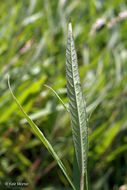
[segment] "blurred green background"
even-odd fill
[[[71,176],[73,167],[73,147],[70,120],[68,115],[57,99],[43,84],[48,84],[56,91],[65,103],[68,102],[66,90],[65,67],[65,59],[67,35],[67,24],[70,17],[72,18],[73,32],[75,40],[82,86],[84,96],[86,100],[89,120],[89,146],[88,169],[90,190],[123,190],[121,186],[127,184],[127,4],[125,0],[51,0],[5,0],[0,2],[0,189],[19,189],[19,187],[8,187],[3,184],[6,182],[27,182],[28,186],[20,188],[26,190],[56,190],[69,189],[69,185],[56,163],[37,137],[33,133],[31,129],[24,119],[10,95],[7,84],[7,75],[10,74],[11,85],[14,93],[26,111],[44,133],[53,146],[55,150],[63,161]],[[93,115],[90,117],[91,111]]]

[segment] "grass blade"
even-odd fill
[[[56,92],[54,89],[49,86],[45,84],[44,85],[44,86],[50,89],[60,101],[65,109],[66,109],[67,113],[68,112],[70,111],[68,109],[60,97]]]
[[[11,88],[9,80],[9,75],[8,78],[8,83],[9,89],[11,93],[12,97],[16,103],[19,108],[22,112],[27,121],[30,125],[36,134],[40,139],[47,149],[51,154],[54,158],[59,166],[66,177],[68,181],[74,190],[76,190],[76,189],[66,169],[62,162],[54,150],[52,146],[40,130],[36,125],[25,112],[20,104],[14,95]]]
[[[78,69],[77,56],[74,43],[72,32],[72,26],[70,21],[69,26],[68,35],[68,39],[66,53],[66,70],[67,86],[67,90],[69,102],[69,108],[71,121],[72,127],[73,138],[76,156],[79,168],[81,173],[80,184],[80,190],[84,190],[84,174],[86,173],[87,176],[87,165],[88,145],[88,131],[87,124],[86,109],[83,98],[82,93],[80,82],[80,78]]]

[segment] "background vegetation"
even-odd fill
[[[73,151],[72,138],[69,116],[56,98],[43,84],[48,84],[56,90],[66,104],[68,100],[66,91],[65,68],[65,55],[67,36],[67,24],[70,16],[72,17],[73,29],[78,58],[82,87],[84,95],[86,99],[88,116],[93,111],[89,121],[89,145],[88,172],[90,184],[90,190],[118,190],[123,185],[127,184],[127,3],[123,0],[94,0],[88,1],[78,0],[55,0],[51,1],[47,0],[17,0],[6,1],[0,1],[0,105],[0,190],[9,189],[4,185],[5,181],[12,182],[25,182],[30,184],[22,189],[29,190],[39,190],[43,189],[48,190],[58,189],[61,190],[62,188],[69,189],[69,185],[67,181],[51,156],[44,147],[39,139],[33,135],[31,129],[22,116],[16,105],[10,96],[7,84],[7,75],[10,74],[12,88],[16,96],[26,111],[41,129],[65,164],[72,176]]]

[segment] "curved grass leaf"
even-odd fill
[[[66,109],[67,113],[68,112],[70,111],[68,109],[60,97],[55,90],[48,85],[44,84],[44,86],[50,89],[60,101],[65,109]]]
[[[14,95],[11,88],[9,80],[9,75],[8,77],[8,83],[9,89],[11,93],[12,97],[16,103],[19,108],[22,112],[27,121],[30,125],[35,133],[40,139],[47,149],[51,154],[54,158],[59,166],[66,177],[68,181],[74,190],[76,190],[76,189],[66,169],[62,162],[54,150],[52,146],[49,142],[44,135],[36,125],[25,112],[20,104]]]
[[[80,82],[80,78],[78,69],[77,56],[74,43],[72,32],[72,26],[70,21],[69,26],[68,35],[68,39],[66,53],[66,69],[67,87],[67,91],[69,102],[69,108],[71,121],[72,127],[72,131],[74,144],[75,150],[78,166],[80,170],[81,174],[80,183],[80,190],[84,190],[84,174],[87,173],[87,165],[88,145],[88,130],[87,126],[86,107],[83,99],[82,92]]]

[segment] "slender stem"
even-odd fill
[[[80,190],[84,190],[84,173],[81,174],[80,186]]]
[[[84,190],[84,173],[81,174],[80,186],[80,190]],[[88,174],[86,169],[85,175],[86,173],[85,178],[86,178],[85,183],[86,190],[88,190]]]
[[[86,190],[88,190],[88,173],[86,168]]]

